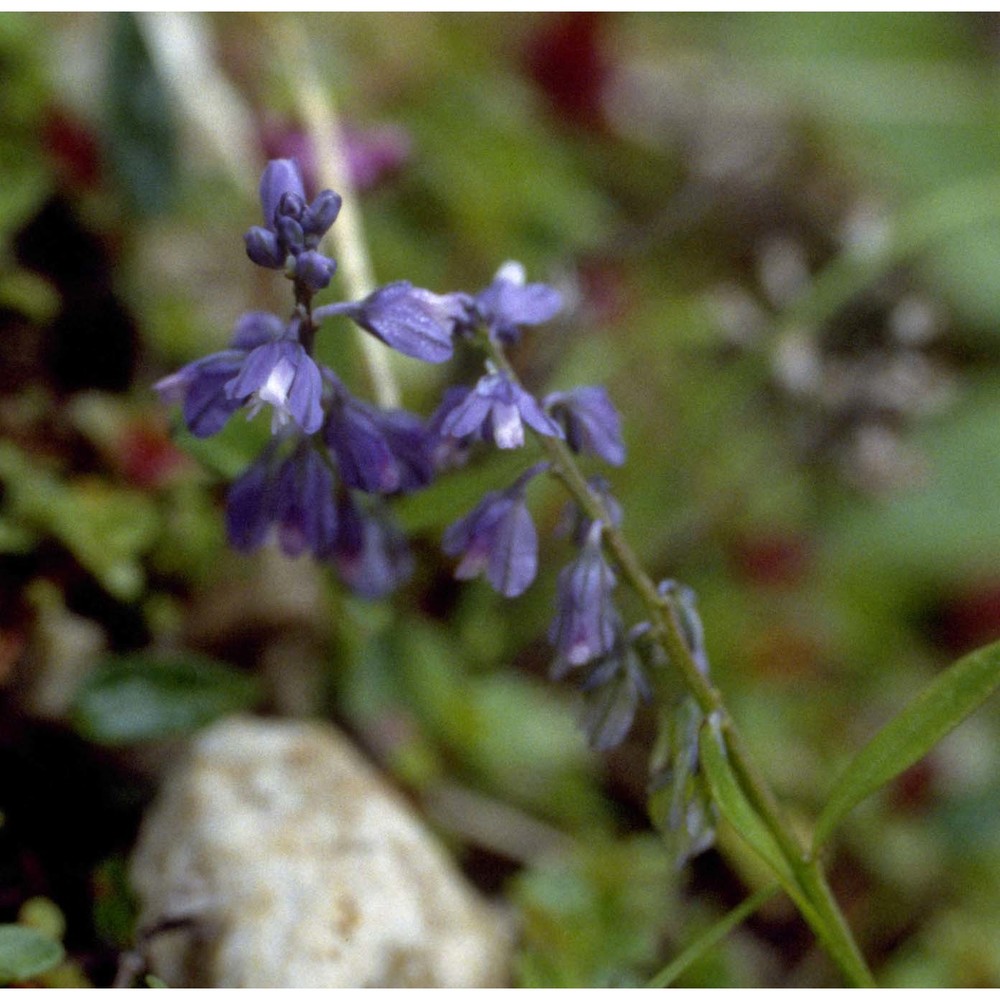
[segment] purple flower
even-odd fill
[[[594,522],[580,555],[561,571],[557,583],[557,612],[549,631],[549,638],[556,649],[557,657],[553,667],[553,676],[560,677],[573,667],[585,664],[611,651],[614,646],[619,620],[610,596],[616,583],[615,575],[605,560],[601,545],[601,522]]]
[[[249,551],[259,547],[267,538],[272,527],[276,527],[279,545],[286,555],[296,557],[308,550],[321,559],[329,555],[337,535],[337,512],[334,495],[335,483],[332,472],[317,450],[304,441],[284,460],[277,460],[277,446],[271,446],[231,485],[227,499],[227,526],[230,543],[240,551]]]
[[[543,411],[534,398],[504,374],[500,372],[491,372],[481,378],[475,387],[468,391],[464,399],[456,403],[441,423],[441,434],[461,439],[476,435],[492,441],[502,450],[523,446],[524,441],[524,422],[542,435],[562,438],[563,433],[560,427]]]
[[[230,383],[239,376],[251,352],[285,334],[285,326],[279,318],[268,313],[252,312],[243,315],[236,324],[231,342],[231,349],[217,353],[188,364],[177,372],[157,382],[154,387],[165,403],[182,403],[185,422],[193,434],[199,437],[211,436],[220,430],[232,414],[242,406],[244,401],[231,395],[227,390]]]
[[[534,580],[537,569],[537,533],[525,501],[524,486],[527,480],[523,477],[510,490],[489,492],[471,513],[449,527],[445,533],[442,548],[447,555],[462,557],[454,575],[459,579],[469,579],[484,573],[493,588],[505,597],[516,597],[525,591]],[[529,472],[532,476],[544,466],[539,466]]]
[[[527,284],[524,267],[519,262],[509,261],[500,267],[491,285],[476,295],[474,301],[477,314],[495,339],[508,343],[516,342],[520,337],[520,326],[541,324],[552,318],[563,307],[562,298],[559,292],[550,286],[540,283]]]
[[[453,352],[452,338],[457,324],[466,321],[470,299],[462,293],[438,295],[425,289],[414,287],[409,281],[397,281],[378,289],[359,302],[340,304],[317,311],[317,317],[339,313],[346,314],[361,327],[391,347],[408,356],[432,363],[440,363],[449,360]]]
[[[319,368],[295,336],[295,327],[293,323],[280,337],[263,343],[249,351],[240,370],[225,386],[226,395],[240,405],[249,404],[251,417],[265,404],[273,406],[272,433],[291,420],[308,434],[316,432],[323,423],[322,394],[323,383]],[[269,314],[250,314],[259,317]]]
[[[324,429],[324,438],[336,456],[342,479],[346,485],[372,493],[412,492],[427,485],[433,479],[434,469],[430,437],[419,417],[402,410],[387,411],[379,409],[354,398],[337,382]]]
[[[597,386],[585,386],[566,392],[551,393],[543,401],[543,406],[565,429],[567,443],[577,453],[589,452],[597,455],[612,465],[621,466],[625,459],[625,449],[621,432],[621,419],[603,387]]]
[[[302,175],[297,162],[291,159],[277,159],[269,162],[263,173],[260,184],[260,196],[265,226],[253,226],[244,236],[248,256],[258,265],[275,269],[288,268],[296,279],[315,292],[328,285],[336,266],[334,261],[317,252],[320,241],[337,217],[341,206],[341,197],[330,190],[322,191],[311,204],[307,203]]]
[[[228,350],[200,359],[185,366],[175,373],[158,381],[153,387],[164,403],[181,403],[185,422],[191,432],[198,437],[208,437],[220,431],[230,417],[241,405],[239,401],[231,399],[225,392],[225,386],[239,373],[246,356],[244,351]]]
[[[333,561],[343,582],[360,597],[376,599],[386,595],[408,579],[413,570],[413,560],[402,533],[389,519],[387,513],[382,506],[362,510],[346,492],[342,495],[338,508],[339,528],[332,554]]]

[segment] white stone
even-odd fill
[[[141,902],[141,929],[191,917],[191,925],[153,935],[148,948],[152,971],[172,986],[249,987],[485,987],[506,985],[511,944],[508,922],[474,892],[409,808],[344,736],[326,724],[232,717],[214,725],[196,738],[184,763],[165,780],[161,795],[146,817],[132,861],[132,882]]]

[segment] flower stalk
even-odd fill
[[[571,449],[561,438],[534,433],[537,441],[551,461],[550,470],[589,517],[602,522],[602,539],[619,570],[644,605],[652,625],[650,636],[658,642],[706,718],[717,718],[729,763],[742,791],[774,839],[801,890],[822,921],[818,927],[814,915],[805,915],[850,984],[860,987],[874,987],[874,979],[826,881],[818,860],[809,856],[807,850],[794,833],[775,796],[749,751],[719,692],[700,669],[685,638],[672,598],[661,594],[612,517],[602,497],[590,487]],[[521,384],[498,339],[490,338],[486,347],[491,361],[514,385]],[[655,688],[663,689],[665,677],[659,669],[651,678]]]

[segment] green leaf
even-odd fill
[[[143,214],[156,213],[168,207],[173,195],[177,170],[177,144],[168,96],[151,60],[134,13],[114,13],[108,60],[109,66],[106,106],[108,154],[124,191],[135,210]]]
[[[515,982],[522,987],[598,987],[640,985],[650,964],[656,959],[665,930],[679,919],[677,907],[678,878],[674,866],[656,837],[641,834],[613,842],[601,840],[576,846],[569,851],[539,859],[535,865],[519,873],[511,882],[510,892],[522,922],[519,952],[515,960]]]
[[[693,941],[673,960],[646,984],[651,988],[664,988],[669,986],[693,964],[719,943],[736,927],[748,918],[778,892],[778,886],[770,885],[759,890],[732,910]]]
[[[259,698],[258,686],[253,679],[227,666],[193,654],[186,654],[168,659],[155,659],[140,655],[111,658],[97,667],[84,683],[75,698],[72,720],[80,733],[94,742],[112,745],[165,738],[189,733],[224,715],[251,708]]]
[[[93,477],[80,477],[65,481],[10,443],[0,441],[0,479],[4,486],[4,516],[0,531],[0,542],[13,547],[27,543],[33,535],[45,533],[55,538],[67,548],[85,569],[92,573],[111,594],[123,600],[134,600],[141,592],[145,581],[140,557],[152,546],[159,528],[159,520],[155,507],[149,498],[137,490],[121,488]]]
[[[961,658],[934,680],[853,759],[837,782],[818,821],[814,837],[814,850],[824,843],[844,816],[862,800],[901,773],[927,753],[931,748],[989,697],[1000,683],[1000,643],[995,643]]]
[[[50,937],[34,929],[14,924],[0,925],[0,984],[22,982],[48,971],[62,961],[65,953],[61,944]]]
[[[841,924],[834,904],[823,897],[829,893],[815,865],[805,868],[798,877],[784,857],[776,841],[742,791],[728,761],[721,734],[711,718],[702,728],[700,745],[703,765],[714,799],[724,817],[729,821],[737,832],[768,864],[787,893],[831,956],[854,985],[873,985],[870,974],[846,927]]]
[[[740,788],[727,759],[721,736],[710,721],[702,727],[700,747],[703,767],[715,802],[722,814],[749,846],[755,850],[774,872],[782,886],[811,925],[822,935],[823,922],[812,903],[808,900],[774,838]]]

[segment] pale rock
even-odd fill
[[[250,987],[486,987],[506,985],[511,947],[510,923],[466,884],[450,860],[403,801],[342,734],[326,724],[231,717],[196,737],[184,762],[166,778],[160,797],[146,816],[131,864],[132,882],[141,902],[140,928],[174,927],[149,936],[148,952],[152,971],[171,986]]]

